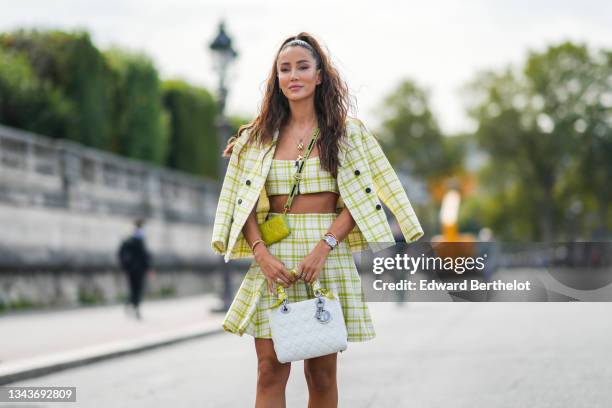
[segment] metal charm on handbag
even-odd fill
[[[291,191],[283,210],[283,214],[276,215],[263,223],[259,225],[262,238],[267,246],[268,245],[279,241],[290,235],[290,229],[287,221],[285,215],[288,212],[294,197],[297,193],[303,167],[306,160],[309,156],[319,136],[319,129],[318,127],[313,131],[313,136],[308,146],[308,148],[304,157],[300,163],[298,169],[294,175],[294,180]]]
[[[282,285],[276,285],[278,297],[277,302],[269,308],[269,318],[274,348],[279,362],[283,363],[308,359],[346,350],[348,346],[347,331],[341,306],[336,295],[327,289],[321,287],[318,279],[311,285],[315,298],[289,304]],[[298,272],[294,269],[290,271],[294,274]]]

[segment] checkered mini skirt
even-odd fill
[[[348,341],[355,342],[370,340],[376,336],[370,314],[361,285],[361,281],[351,252],[346,242],[341,241],[337,247],[330,252],[318,277],[322,287],[329,289],[338,295],[342,308],[348,335]],[[268,309],[276,300],[276,296],[270,293],[264,276],[257,262],[253,260],[223,321],[224,330],[241,336],[245,333],[257,338],[272,338],[268,317]],[[291,231],[289,235],[282,240],[267,247],[271,254],[281,260],[288,269],[294,268],[315,247],[336,217],[337,213],[321,213],[297,214],[287,213],[286,217]],[[306,281],[300,279],[285,289],[289,303],[302,301],[315,297]],[[269,213],[270,218],[278,213]]]

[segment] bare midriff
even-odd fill
[[[311,213],[335,213],[339,194],[332,192],[316,192],[318,193],[300,194],[295,196],[288,213],[300,214]],[[282,213],[286,202],[288,198],[288,195],[273,195],[268,196],[270,204],[270,212],[278,213]]]

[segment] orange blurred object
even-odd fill
[[[470,257],[475,255],[476,251],[476,237],[472,234],[460,234],[458,230],[458,222],[461,197],[460,192],[456,189],[450,189],[445,194],[443,198],[440,213],[440,219],[442,226],[442,234],[434,236],[431,240],[433,249],[437,256],[454,258],[461,257]]]

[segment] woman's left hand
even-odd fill
[[[303,278],[307,283],[311,284],[317,279],[323,267],[331,248],[323,241],[319,241],[315,247],[296,267],[298,279]]]

